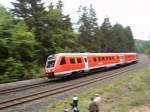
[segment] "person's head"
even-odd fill
[[[95,97],[98,97],[99,95],[100,94],[95,94]]]
[[[73,95],[73,100],[78,100],[78,97],[75,95]]]

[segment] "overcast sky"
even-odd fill
[[[115,24],[116,22],[121,24],[124,26],[130,26],[132,30],[135,39],[149,40],[150,38],[150,0],[62,0],[64,4],[64,13],[70,15],[72,19],[72,22],[76,22],[78,18],[77,10],[80,5],[85,6],[89,6],[91,3],[96,11],[99,25],[102,23],[105,17],[109,17],[112,24]],[[0,0],[0,4],[1,4],[6,7],[11,8],[12,8],[11,2],[16,0]],[[52,1],[53,1],[55,4],[57,0],[43,0],[43,2],[45,2],[47,4]]]

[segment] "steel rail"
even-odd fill
[[[28,102],[40,99],[46,97],[58,94],[69,91],[70,90],[72,90],[80,87],[85,86],[89,84],[96,83],[96,82],[111,78],[120,75],[118,74],[122,74],[132,70],[136,70],[134,69],[138,67],[134,67],[123,71],[122,71],[110,74],[111,75],[100,77],[94,78],[79,82],[72,84],[64,85],[60,87],[49,90],[48,90],[41,92],[36,93],[29,95],[17,98],[16,98],[9,100],[1,102],[0,103],[0,109],[3,109],[14,106]]]
[[[30,85],[32,84],[28,85],[25,85],[17,87],[15,87],[8,89],[0,90],[0,93],[1,95],[9,93],[21,91],[29,89],[31,89],[39,87],[50,84],[51,83],[53,82],[49,81],[47,82],[42,82],[34,84]],[[106,72],[110,72],[112,71],[108,71]],[[118,69],[123,69],[121,68],[120,68]],[[95,71],[93,72],[98,72],[96,71]],[[115,68],[114,70],[116,70]],[[93,73],[92,71],[91,73]],[[127,67],[128,67],[128,66],[127,65]],[[99,71],[99,70],[98,69],[98,71]],[[86,74],[87,74],[87,73],[86,72]]]
[[[23,90],[26,90],[31,88],[35,88],[40,86],[47,85],[49,84],[49,80],[48,82],[42,82],[34,84],[30,85],[32,84],[28,85],[25,85],[17,87],[10,88],[8,89],[0,90],[0,94],[4,94],[8,93],[15,92]]]

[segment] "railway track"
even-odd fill
[[[96,77],[85,80],[79,81],[75,83],[70,84],[66,84],[62,86],[54,88],[55,89],[44,90],[46,91],[38,92],[33,94],[20,97],[4,101],[0,102],[0,110],[8,108],[14,106],[22,104],[28,102],[36,100],[50,96],[56,95],[62,93],[66,92],[70,90],[77,89],[77,88],[85,86],[93,83],[98,83],[96,82],[108,79],[113,78],[119,75],[130,71],[135,70],[135,68],[137,68],[141,66],[142,65],[135,65],[137,66],[133,66],[131,67],[130,65],[130,69],[128,68],[124,70],[120,70],[114,73],[111,73],[106,75],[102,77]]]
[[[36,88],[42,86],[50,84],[49,83],[49,81],[45,82],[43,82],[30,85],[26,85],[18,87],[10,88],[11,89],[0,90],[0,94],[5,94],[13,92],[16,92],[29,89]]]
[[[5,89],[5,90],[0,90],[0,95],[7,94],[7,93],[19,92],[19,91],[28,90],[28,89],[38,88],[38,87],[46,86],[46,85],[52,84],[52,83],[54,80],[51,81],[41,82],[41,83],[32,84],[32,85],[24,85],[24,86],[20,86],[20,87],[14,87],[15,88]],[[113,70],[116,70],[116,69],[113,69],[112,71],[107,71],[107,72],[113,72]],[[99,70],[98,71],[93,71],[93,72],[91,72],[92,74],[93,72],[98,72]],[[130,66],[127,66],[127,67],[130,67]],[[119,68],[122,69],[122,68]],[[132,65],[131,65],[132,66]],[[86,73],[87,74],[87,73]],[[107,75],[107,74],[106,74]]]

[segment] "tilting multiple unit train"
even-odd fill
[[[47,59],[46,65],[45,68],[45,75],[50,78],[51,77],[63,77],[71,74],[75,72],[86,72],[93,69],[104,67],[110,67],[124,64],[129,63],[135,62],[138,61],[138,54],[136,53],[60,53],[58,54],[50,55]]]

